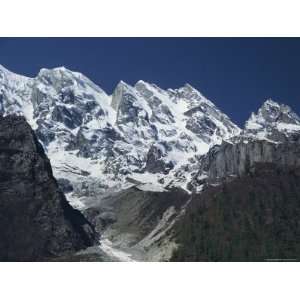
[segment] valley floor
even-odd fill
[[[113,244],[109,239],[105,238],[99,241],[99,244],[80,251],[76,253],[56,258],[51,261],[70,262],[134,262],[139,261],[135,256],[133,259],[133,254],[128,252],[123,249],[121,249]]]
[[[111,241],[107,239],[104,239],[100,241],[100,243],[99,248],[109,257],[113,260],[112,261],[129,262],[133,262],[138,260],[133,259],[133,255],[129,253],[115,247]]]

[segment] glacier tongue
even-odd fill
[[[68,199],[79,207],[98,198],[103,193],[127,187],[131,184],[138,184],[144,189],[164,189],[171,186],[180,186],[185,189],[191,177],[196,170],[199,156],[205,154],[210,147],[239,134],[241,130],[210,101],[188,83],[181,88],[164,90],[154,85],[140,80],[132,87],[121,80],[110,97],[102,89],[82,74],[71,71],[63,67],[52,69],[42,69],[34,79],[14,74],[1,66],[0,71],[0,108],[2,114],[23,114],[36,132],[46,151],[53,165],[54,175],[58,178],[65,178],[73,188],[66,191]],[[293,130],[290,124],[287,130]]]

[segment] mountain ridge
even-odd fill
[[[2,114],[19,114],[24,115],[36,133],[52,163],[56,179],[67,179],[75,187],[72,192],[67,194],[68,200],[77,207],[83,207],[86,200],[90,201],[95,195],[106,193],[113,189],[122,189],[132,186],[132,180],[152,189],[163,190],[172,186],[188,190],[188,184],[198,172],[200,157],[208,152],[215,145],[221,144],[224,140],[230,142],[243,136],[244,139],[259,138],[275,141],[289,138],[294,135],[284,127],[266,126],[266,134],[250,128],[251,116],[244,129],[240,128],[200,92],[188,83],[177,89],[164,90],[154,84],[140,80],[132,86],[122,81],[118,83],[113,93],[109,95],[97,85],[81,73],[71,71],[62,66],[52,69],[41,69],[35,78],[14,74],[1,66],[0,71],[0,101]],[[297,120],[298,116],[289,109],[282,106],[279,111],[285,110],[293,118]],[[262,106],[268,106],[268,100]]]
[[[55,177],[70,204],[84,213],[91,223],[97,227],[105,241],[99,247],[104,251],[118,250],[138,252],[138,259],[168,259],[176,245],[174,241],[174,226],[183,216],[190,200],[215,187],[245,176],[251,176],[256,170],[258,164],[273,164],[279,168],[288,168],[292,166],[299,166],[300,120],[297,114],[289,107],[269,99],[264,102],[260,108],[249,117],[243,129],[238,126],[211,101],[189,84],[176,89],[162,89],[155,84],[140,80],[133,85],[120,81],[112,94],[108,95],[105,91],[82,74],[61,67],[53,69],[42,69],[34,79],[13,74],[0,68],[0,111],[2,115],[24,115],[34,131],[50,160]],[[138,235],[138,240],[132,236],[139,232],[130,226],[133,220],[140,220],[144,229]],[[176,198],[181,204],[176,209]]]

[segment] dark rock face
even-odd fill
[[[159,144],[154,144],[151,146],[149,151],[147,155],[146,166],[146,170],[150,172],[151,173],[158,173],[160,172],[164,174],[168,174],[169,172],[174,166],[171,162],[166,162],[163,158],[165,155],[169,147],[167,143],[161,143]]]
[[[35,133],[40,141],[42,142],[44,146],[46,146],[55,139],[55,132],[53,132],[53,128],[48,124],[42,120],[39,120],[38,122],[37,120],[38,128]]]
[[[55,106],[53,111],[52,114],[52,119],[55,121],[60,122],[66,125],[68,128],[73,129],[81,125],[82,121],[82,117],[79,111],[75,108],[73,108],[70,110],[63,106]]]
[[[74,189],[71,183],[68,179],[63,178],[59,178],[58,180],[57,178],[57,182],[60,188],[64,194],[72,192]]]
[[[4,118],[0,116],[0,241],[0,261],[32,261],[41,260],[75,251],[92,245],[96,237],[93,227],[87,221],[80,212],[71,207],[65,198],[52,174],[51,165],[35,135],[23,117],[9,116]]]

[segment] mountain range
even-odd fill
[[[242,129],[238,127],[233,121],[200,92],[188,84],[176,89],[162,89],[156,85],[139,80],[133,87],[120,80],[111,96],[81,73],[71,71],[63,67],[52,69],[42,69],[34,79],[15,74],[0,65],[0,112],[2,116],[13,115],[23,115],[36,135],[51,163],[54,176],[72,207],[79,208],[95,227],[99,227],[106,241],[114,240],[117,245],[123,249],[131,249],[137,256],[149,260],[161,260],[170,258],[173,247],[166,251],[166,245],[171,245],[173,225],[180,219],[190,201],[190,195],[198,194],[208,189],[236,179],[251,172],[261,163],[271,163],[283,167],[296,167],[300,165],[300,118],[291,108],[270,99],[265,101],[256,113],[252,113]],[[124,228],[137,221],[135,227],[141,226],[139,232],[124,232]],[[162,201],[173,197],[176,205],[170,200]],[[143,199],[142,205],[137,199]],[[182,194],[181,200],[176,199]]]

